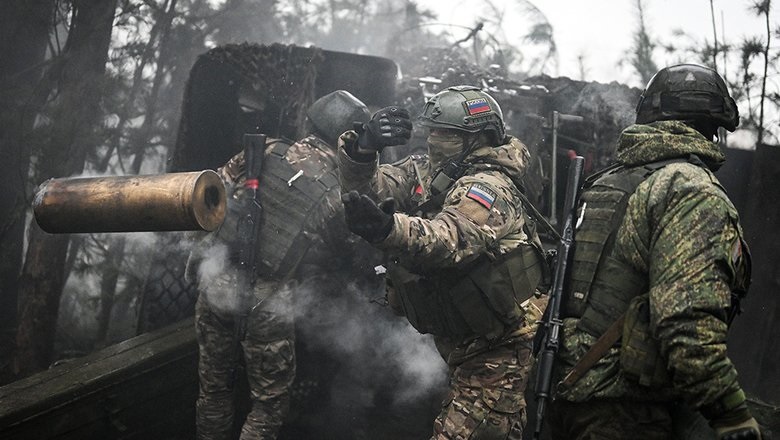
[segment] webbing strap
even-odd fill
[[[622,336],[626,314],[624,313],[616,320],[610,326],[577,362],[569,373],[562,380],[561,384],[567,387],[571,387],[595,365]]]

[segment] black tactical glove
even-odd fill
[[[356,131],[358,134],[357,149],[357,153],[362,154],[370,154],[376,152],[380,152],[384,147],[398,145],[402,145],[407,143],[411,136],[412,125],[409,113],[405,108],[394,106],[390,106],[381,109],[376,112],[369,121],[356,127]]]
[[[354,190],[342,195],[342,201],[344,205],[346,222],[350,231],[362,237],[372,243],[377,243],[383,241],[391,232],[393,225],[394,200],[391,198],[385,200],[379,206],[365,194],[360,194]]]

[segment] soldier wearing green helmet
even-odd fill
[[[726,350],[726,334],[750,281],[750,259],[737,212],[713,173],[725,159],[718,145],[713,142],[720,126],[732,132],[738,124],[738,110],[722,78],[713,70],[699,65],[683,64],[661,69],[648,83],[637,106],[636,124],[625,129],[618,141],[615,165],[588,179],[581,195],[573,259],[562,310],[562,344],[558,354],[560,379],[547,419],[553,439],[675,439],[674,426],[680,426],[679,415],[696,411],[707,419],[717,440],[760,440],[760,429],[746,406],[745,396]]]
[[[387,259],[387,300],[396,313],[405,316],[420,333],[433,335],[437,348],[449,367],[449,392],[434,423],[432,439],[520,439],[525,423],[524,391],[531,363],[530,344],[538,309],[529,305],[543,276],[543,252],[533,222],[526,214],[519,183],[529,162],[529,152],[518,139],[506,135],[501,108],[489,94],[475,86],[456,86],[443,90],[428,100],[418,122],[428,129],[427,155],[412,156],[392,165],[378,165],[378,152],[385,147],[407,142],[412,126],[407,110],[390,106],[375,113],[369,122],[341,135],[338,161],[346,219],[349,229],[385,252]]]

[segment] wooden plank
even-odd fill
[[[74,361],[0,388],[0,439],[35,439],[144,438],[184,438],[193,436],[194,402],[197,395],[197,349],[193,320],[188,319],[155,332],[139,336]],[[189,433],[179,437],[177,432]]]

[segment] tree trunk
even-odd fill
[[[146,100],[146,112],[144,116],[144,121],[134,145],[135,154],[129,174],[139,174],[148,144],[154,133],[157,120],[158,96],[164,80],[167,66],[170,61],[171,54],[169,41],[173,19],[176,15],[176,8],[177,0],[170,0],[164,13],[154,27],[157,31],[153,32],[144,54],[155,52],[151,49],[154,44],[153,40],[159,32],[160,36],[158,47],[159,56],[156,62],[156,69],[151,91]],[[98,327],[97,340],[98,346],[106,346],[109,342],[110,319],[115,302],[116,288],[120,273],[120,269],[125,253],[126,243],[125,239],[118,239],[109,249],[108,259],[101,281],[101,300],[98,318]],[[146,63],[146,59],[139,68],[139,72]],[[136,79],[141,82],[141,76],[137,75]]]
[[[100,116],[101,86],[104,75],[117,0],[74,0],[71,28],[62,56],[53,68],[59,75],[51,80],[56,82],[56,93],[47,140],[41,153],[39,171],[42,178],[68,176],[83,170],[87,150],[96,143],[92,131]],[[60,298],[66,277],[65,262],[69,240],[67,236],[56,236],[45,234],[35,225],[31,225],[28,248],[19,288],[21,306],[17,336],[17,350],[13,365],[17,374],[26,375],[47,367],[51,360]]]
[[[14,0],[5,3],[0,18],[0,61],[0,102],[4,103],[0,108],[0,160],[7,172],[0,173],[0,264],[0,359],[9,359],[14,346],[13,337],[16,326],[18,283],[21,269],[26,210],[29,205],[28,190],[28,177],[30,152],[28,136],[32,129],[37,110],[31,102],[33,91],[40,79],[50,30],[52,29],[54,13],[54,0]],[[0,383],[6,382],[6,365],[2,365],[3,375]]]
[[[118,279],[119,279],[121,265],[124,258],[126,243],[124,237],[120,237],[114,244],[107,247],[109,249],[101,276],[101,287],[100,306],[97,318],[97,327],[96,348],[103,348],[109,344],[109,332],[112,312],[115,302]]]
[[[766,26],[766,32],[767,40],[763,52],[764,62],[764,66],[761,85],[760,112],[758,127],[758,135],[757,142],[759,145],[763,144],[765,128],[764,123],[764,115],[766,96],[766,86],[768,74],[768,67],[770,63],[769,53],[770,49],[771,35],[772,35],[769,16],[771,8],[771,1],[767,0],[766,5],[766,10],[764,11]]]

